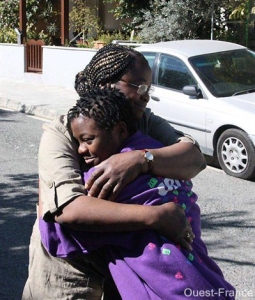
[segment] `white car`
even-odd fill
[[[208,40],[181,40],[145,45],[135,48],[146,57],[153,72],[152,83],[154,90],[151,94],[151,98],[148,105],[154,113],[163,117],[175,128],[191,135],[199,142],[202,152],[207,155],[217,158],[221,167],[227,174],[244,179],[255,179],[255,53],[240,45],[228,42]]]

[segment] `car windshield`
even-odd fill
[[[190,63],[209,90],[215,97],[225,97],[247,93],[255,92],[255,53],[246,49],[239,50],[235,50],[201,55],[189,58]]]

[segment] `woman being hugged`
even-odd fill
[[[118,293],[110,279],[105,279],[102,275],[107,267],[98,259],[99,255],[95,257],[82,253],[73,257],[53,257],[45,249],[42,243],[38,226],[38,221],[41,217],[45,222],[56,222],[80,231],[100,232],[123,231],[129,232],[150,229],[189,250],[193,235],[190,225],[185,217],[181,208],[173,203],[168,203],[156,206],[140,206],[113,202],[121,189],[136,178],[139,174],[149,172],[155,175],[169,178],[190,179],[204,169],[206,165],[204,157],[193,139],[177,131],[163,119],[153,114],[146,106],[149,100],[149,94],[151,83],[151,70],[144,56],[135,50],[117,45],[108,45],[98,51],[83,71],[77,74],[75,81],[75,87],[78,93],[82,97],[83,92],[99,86],[112,86],[124,93],[130,100],[137,122],[137,127],[142,133],[147,134],[166,146],[159,149],[146,149],[149,157],[139,150],[116,154],[97,165],[90,179],[84,185],[81,173],[88,168],[81,152],[78,155],[78,147],[67,127],[66,117],[63,116],[44,126],[44,132],[40,143],[39,154],[40,198],[37,219],[33,229],[30,246],[30,255],[29,276],[24,290],[22,299],[101,299],[104,292],[104,299],[119,299]],[[90,190],[90,195],[86,195],[85,187]]]

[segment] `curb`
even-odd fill
[[[58,116],[60,114],[59,113],[52,109],[47,109],[42,106],[36,106],[32,105],[28,106],[20,102],[9,99],[3,98],[0,97],[0,108],[8,109],[11,110],[16,111],[30,115],[31,115],[43,118],[50,120],[52,120]]]

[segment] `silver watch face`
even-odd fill
[[[154,157],[152,153],[151,152],[147,152],[146,151],[145,156],[148,161],[153,161]]]

